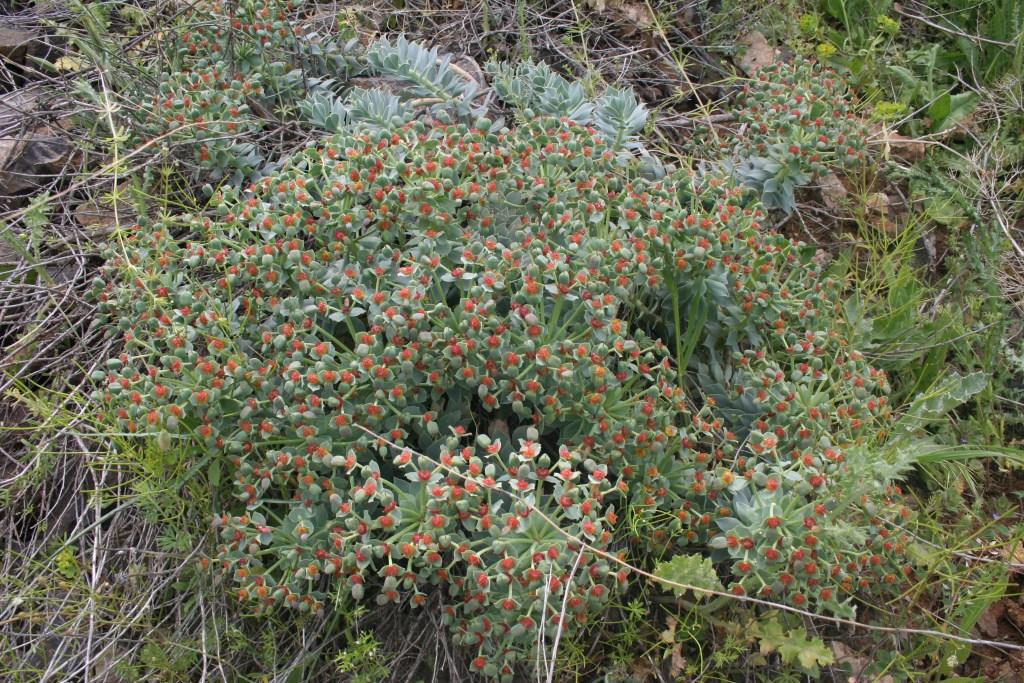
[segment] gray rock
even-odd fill
[[[0,57],[13,61],[21,61],[30,45],[36,40],[37,36],[34,32],[27,30],[15,27],[8,23],[0,23]]]

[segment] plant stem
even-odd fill
[[[672,307],[676,361],[678,378],[681,382],[686,369],[684,363],[685,363],[682,340],[682,324],[680,306],[679,293],[675,278],[675,274],[670,268],[663,272],[668,285],[672,301]]]

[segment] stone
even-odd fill
[[[764,34],[758,31],[753,31],[740,38],[739,42],[745,49],[738,62],[739,65],[747,75],[751,75],[759,69],[776,61],[777,52],[768,42]]]
[[[23,58],[30,45],[35,41],[37,37],[35,33],[30,31],[12,26],[9,22],[0,23],[0,56],[8,60],[17,62]]]

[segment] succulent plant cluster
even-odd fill
[[[814,174],[823,174],[833,165],[850,166],[866,161],[867,124],[857,114],[845,82],[833,69],[799,59],[791,63],[776,62],[761,68],[743,88],[737,112],[740,121],[747,126],[741,143],[750,153],[763,154],[776,150],[782,159],[798,159],[801,166]],[[772,147],[786,143],[786,148]]]
[[[626,152],[616,129],[557,116],[526,116],[512,128],[483,117],[465,120],[440,112],[358,124],[310,143],[263,177],[213,191],[209,210],[193,216],[140,221],[111,252],[94,294],[125,346],[95,377],[98,400],[123,432],[155,439],[162,447],[195,449],[230,466],[234,499],[214,520],[220,539],[213,565],[233,580],[238,599],[318,613],[339,593],[416,606],[441,589],[446,621],[479,672],[510,680],[542,630],[550,637],[598,618],[607,600],[627,583],[627,565],[681,552],[710,554],[732,593],[762,595],[808,609],[848,613],[857,592],[897,588],[910,570],[892,520],[904,514],[891,475],[868,456],[891,420],[887,381],[832,329],[840,290],[802,245],[765,229],[763,209],[728,175],[683,171],[652,180]],[[271,16],[254,29],[285,37]],[[799,129],[816,105],[805,103],[807,111],[786,124]],[[631,126],[643,116],[622,110],[615,116]]]
[[[260,144],[261,133],[268,127],[267,114],[283,103],[293,104],[311,83],[319,83],[324,70],[347,72],[355,61],[354,55],[343,54],[341,46],[329,41],[311,40],[299,34],[302,29],[295,21],[296,13],[304,4],[304,0],[245,0],[227,3],[218,1],[198,3],[184,12],[187,30],[169,41],[170,55],[154,93],[146,83],[132,96],[137,104],[138,119],[132,126],[142,141],[162,137],[173,143],[182,143],[190,150],[194,166],[206,172],[210,179],[231,178],[237,183],[266,163]]]
[[[719,140],[723,153],[739,160],[735,172],[746,185],[760,191],[766,208],[791,212],[795,206],[794,190],[835,169],[852,169],[863,163],[867,157],[868,126],[855,110],[855,105],[843,79],[833,69],[798,57],[793,63],[777,62],[761,67],[744,85],[736,103],[739,134],[733,138]]]

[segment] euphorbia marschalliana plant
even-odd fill
[[[906,542],[889,522],[900,513],[897,489],[867,456],[890,420],[886,380],[833,330],[839,290],[801,245],[765,228],[763,210],[731,177],[682,171],[653,180],[598,126],[564,117],[524,117],[512,128],[481,117],[469,123],[435,112],[389,125],[361,125],[309,144],[262,178],[213,191],[208,212],[178,219],[144,220],[124,235],[94,293],[125,345],[96,376],[98,399],[123,431],[172,447],[199,449],[230,468],[234,498],[214,519],[220,536],[214,566],[232,579],[239,600],[321,613],[335,590],[377,601],[423,605],[432,591],[444,591],[444,618],[480,673],[508,680],[537,644],[542,623],[548,636],[593,621],[628,580],[627,566],[684,552],[710,554],[731,593],[763,596],[806,609],[848,614],[857,592],[896,589],[910,570],[903,558]]]

